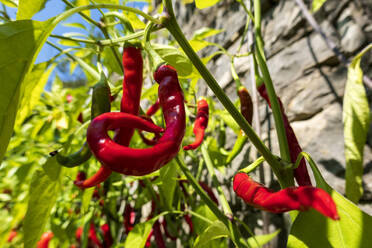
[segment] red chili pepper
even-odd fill
[[[166,164],[177,155],[185,132],[185,119],[184,98],[182,90],[179,84],[176,70],[170,66],[164,65],[158,68],[154,75],[155,81],[159,83],[159,97],[166,125],[163,136],[159,139],[158,143],[152,147],[143,149],[138,149],[126,147],[115,143],[107,134],[107,130],[126,127],[136,128],[151,132],[158,133],[163,131],[161,128],[139,117],[133,115],[122,113],[106,113],[99,116],[90,123],[87,133],[87,141],[95,157],[105,166],[116,172],[128,175],[142,176],[157,170]]]
[[[292,210],[306,211],[310,208],[312,208],[324,215],[335,220],[339,219],[335,203],[329,194],[324,190],[310,186],[291,187],[283,189],[277,192],[275,192],[254,181],[245,173],[239,173],[235,175],[233,183],[233,188],[237,195],[243,199],[248,204],[263,210],[275,213],[280,213]]]
[[[146,113],[147,116],[151,116],[153,115],[159,110],[160,106],[160,102],[159,97],[154,104],[150,106]]]
[[[127,46],[129,47],[124,47],[123,56],[123,67],[124,71],[123,88],[123,95],[121,103],[121,112],[133,114],[137,116],[139,112],[141,89],[142,89],[143,73],[143,61],[141,53],[141,49],[131,46]],[[103,165],[97,172],[97,173],[87,180],[74,183],[78,186],[82,188],[86,188],[95,186],[104,181],[111,175],[112,171],[107,167]],[[119,129],[117,130],[114,138],[115,142],[124,146],[129,146],[129,144],[134,132],[134,128],[128,128],[124,129]]]
[[[188,225],[189,225],[190,233],[193,233],[194,229],[193,230],[193,225],[191,217],[188,215],[184,215],[184,218]]]
[[[43,233],[40,239],[37,244],[37,248],[48,248],[49,243],[52,238],[53,238],[54,234],[50,231]]]
[[[12,242],[13,239],[17,236],[17,232],[15,230],[11,230],[11,232],[10,232],[8,237],[7,242]]]
[[[240,86],[238,90],[238,95],[240,100],[241,112],[244,117],[250,125],[252,125],[253,111],[253,103],[250,95],[248,91],[244,86]]]
[[[124,226],[126,234],[127,234],[133,229],[135,220],[135,214],[134,210],[131,206],[131,205],[127,203],[124,210]]]
[[[294,132],[290,124],[287,116],[285,113],[283,105],[279,97],[278,96],[278,100],[282,114],[284,125],[286,131],[286,135],[290,152],[291,162],[295,163],[298,156],[302,151],[302,148],[301,148]],[[311,182],[310,177],[307,170],[306,163],[304,158],[302,158],[298,167],[294,171],[294,175],[297,182],[300,186],[312,186]],[[258,89],[258,91],[263,98],[264,98],[271,108],[270,102],[264,83]]]
[[[159,221],[156,221],[154,224],[153,228],[153,232],[154,234],[155,240],[157,247],[161,248],[165,248],[166,246],[161,232],[160,225]]]
[[[101,226],[101,230],[103,234],[103,240],[102,247],[107,248],[111,247],[113,244],[113,238],[111,234],[109,225],[106,223]]]
[[[197,105],[197,114],[196,119],[194,125],[193,132],[195,135],[195,140],[193,143],[183,147],[184,150],[193,150],[199,147],[201,144],[203,140],[205,132],[205,130],[208,126],[209,108],[207,101],[203,98],[202,98],[198,100]]]
[[[124,71],[123,88],[123,96],[121,100],[121,112],[136,115],[140,114],[139,113],[141,92],[142,88],[143,80],[143,61],[141,51],[141,49],[133,46],[129,46],[124,48],[123,55],[123,67]],[[125,129],[119,129],[116,133],[114,138],[115,142],[121,145],[125,146],[129,146],[129,144],[134,132],[134,128],[127,128]]]
[[[165,217],[161,223],[162,227],[163,227],[164,233],[166,236],[167,237],[171,239],[173,241],[177,240],[177,237],[174,236],[169,233],[167,227],[167,223],[165,219]]]

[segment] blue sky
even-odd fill
[[[46,4],[45,8],[38,13],[34,15],[33,20],[44,21],[55,16],[56,16],[64,11],[66,6],[64,2],[60,0],[48,0]],[[59,52],[56,49],[45,43],[37,58],[35,63],[39,63],[48,60]],[[62,35],[65,33],[72,32],[89,33],[81,28],[66,27],[61,23],[51,32],[54,34]],[[71,23],[76,22],[84,24],[88,24],[79,14],[75,14],[63,22],[66,23]],[[131,7],[140,8],[142,9],[147,3],[135,2],[128,2],[126,5]],[[9,15],[12,19],[16,19],[16,8],[10,8],[6,7],[7,11]],[[92,10],[90,11],[92,19],[98,20],[101,16],[98,10]],[[68,79],[73,77],[73,75],[57,73],[64,79]],[[57,39],[52,38],[47,39],[53,42],[53,43],[57,43]],[[50,81],[46,87],[47,91],[50,87]],[[76,73],[81,75],[81,71],[77,70]],[[60,47],[64,48],[62,45],[58,44]],[[50,75],[52,79],[55,75]],[[55,70],[53,74],[57,72]]]
[[[66,5],[60,0],[49,0],[46,5],[44,9],[38,13],[32,18],[33,20],[44,21],[61,13],[64,11]],[[38,57],[35,63],[39,63],[47,60],[58,53],[54,47],[53,49],[50,45],[45,44]],[[52,33],[61,35],[68,32],[84,32],[84,30],[68,27],[66,27],[61,24],[59,24],[53,31]],[[83,19],[79,14],[75,14],[64,22],[72,22],[87,23]],[[16,14],[17,8],[10,8],[6,7],[7,11],[9,15],[12,19],[16,19]],[[125,5],[132,7],[141,8],[147,3],[135,2],[130,2]],[[100,16],[99,10],[91,10],[91,17],[96,20],[98,20]],[[48,38],[52,41],[54,39]]]

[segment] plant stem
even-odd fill
[[[232,117],[247,135],[252,143],[270,165],[277,177],[282,187],[287,187],[291,185],[290,180],[285,180],[285,175],[281,171],[281,165],[274,155],[271,152],[260,139],[249,124],[226,95],[215,79],[200,59],[191,46],[182,32],[175,18],[172,5],[171,0],[164,0],[164,5],[169,16],[163,17],[163,24],[169,31],[177,41],[185,53],[213,92]]]
[[[285,130],[280,106],[278,101],[270,74],[267,66],[266,61],[264,54],[264,47],[263,40],[261,34],[261,0],[254,0],[255,31],[256,45],[255,53],[257,60],[259,66],[263,76],[265,86],[268,93],[269,98],[275,122],[276,130],[279,144],[280,152],[282,159],[287,162],[291,162],[288,143]],[[291,186],[294,185],[293,175],[290,173],[286,173],[286,180]]]
[[[221,222],[223,222],[230,232],[230,237],[235,246],[240,247],[249,247],[248,243],[241,237],[241,234],[238,228],[235,223],[228,219],[226,215],[223,214],[215,203],[211,200],[207,194],[201,187],[182,160],[181,160],[178,155],[175,159],[178,165],[196,192],[204,202],[216,216]]]
[[[217,188],[219,199],[225,214],[226,215],[232,216],[232,212],[225,195],[219,182],[214,171],[214,167],[215,167],[211,158],[209,154],[205,143],[203,143],[201,147],[202,154],[207,168],[210,175],[212,179],[213,187]]]
[[[84,39],[68,37],[59,35],[51,34],[50,37],[55,38],[66,40],[80,42],[90,44],[97,44],[97,41],[93,40]]]

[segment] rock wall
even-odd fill
[[[294,0],[268,1],[262,1],[262,29],[269,69],[278,94],[281,98],[300,143],[305,151],[309,152],[320,168],[329,183],[340,192],[344,194],[344,182],[345,166],[342,115],[342,99],[347,76],[347,69],[338,60],[336,56],[327,46],[321,37],[307,22]],[[359,52],[363,47],[372,42],[372,0],[328,0],[314,16],[327,35],[349,59]],[[220,1],[216,6],[202,10],[195,9],[194,5],[187,5],[185,9],[179,5],[176,11],[183,30],[189,38],[196,29],[206,26],[225,30],[210,40],[218,43],[230,52],[235,53],[239,45],[246,21],[246,14],[240,5],[235,1]],[[234,101],[236,99],[235,86],[229,68],[230,59],[226,56],[218,56],[208,66],[221,86]],[[372,215],[372,155],[371,150],[372,138],[369,138],[369,145],[365,147],[365,164],[364,187],[365,191],[360,206]],[[249,59],[245,57],[236,60],[236,68],[246,86],[250,86]],[[362,64],[363,72],[372,78],[372,52],[364,56]],[[267,124],[266,106],[260,102],[260,118],[263,124]],[[273,149],[278,155],[276,135],[274,131],[271,134]],[[211,53],[215,48],[208,48],[203,50],[201,56]],[[241,51],[248,52],[247,41]],[[231,146],[235,139],[229,139]],[[205,89],[212,96],[212,91]],[[311,1],[307,1],[308,8]],[[372,92],[368,90],[369,97]]]

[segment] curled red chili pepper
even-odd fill
[[[283,105],[279,97],[278,96],[278,100],[282,114],[284,125],[286,131],[286,135],[290,152],[291,162],[295,163],[299,154],[302,152],[302,148],[301,148],[294,132],[290,124],[287,116],[285,113]],[[300,186],[311,186],[311,180],[307,170],[306,163],[304,158],[302,158],[298,167],[294,171],[294,175],[297,182]],[[270,101],[264,84],[257,88],[260,94],[266,101],[269,105],[271,107]]]
[[[151,116],[153,115],[159,110],[160,106],[160,102],[159,97],[154,104],[150,106],[146,113],[147,116]]]
[[[184,98],[182,90],[179,84],[176,70],[170,66],[164,65],[158,68],[154,75],[155,81],[159,83],[159,94],[160,103],[164,116],[166,127],[163,135],[153,147],[142,149],[129,148],[115,143],[107,134],[107,130],[126,127],[141,129],[150,132],[158,133],[163,131],[161,128],[139,117],[133,115],[122,113],[106,113],[99,116],[90,123],[87,133],[87,141],[95,157],[105,166],[112,170],[122,174],[140,176],[145,175],[157,170],[169,162],[178,153],[185,131],[185,119]]]
[[[193,132],[195,135],[195,141],[192,143],[183,147],[184,150],[193,150],[200,146],[203,140],[205,132],[205,130],[208,126],[209,108],[207,101],[203,98],[202,98],[198,100],[197,105],[197,114],[196,119],[194,125]]]
[[[233,183],[233,188],[237,195],[243,199],[248,204],[263,210],[275,213],[280,213],[294,210],[305,211],[312,208],[324,215],[335,220],[339,219],[335,203],[329,194],[324,190],[310,186],[291,187],[283,189],[277,192],[275,192],[254,181],[245,173],[239,173],[235,175]]]
[[[37,248],[48,248],[50,240],[54,237],[54,234],[50,231],[43,233],[40,239],[37,244]]]

